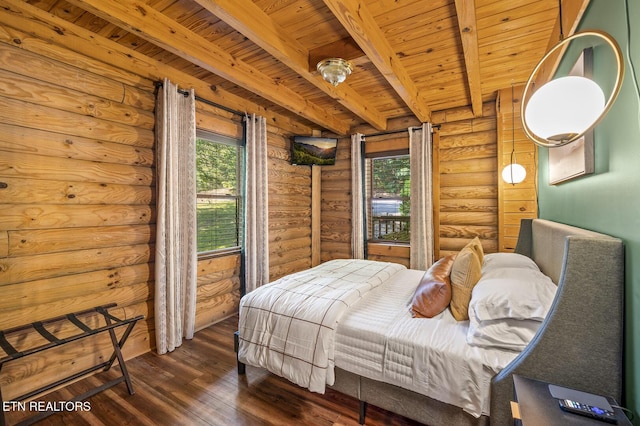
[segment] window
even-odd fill
[[[367,203],[368,240],[374,242],[382,242],[409,243],[410,197],[410,160],[408,155],[373,158],[366,158],[365,163]]]
[[[197,134],[196,151],[197,213],[197,246],[199,254],[207,253],[216,251],[237,249],[241,246],[243,197],[242,185],[244,173],[244,152],[241,141],[198,130]]]

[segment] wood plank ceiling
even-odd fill
[[[482,115],[482,102],[495,100],[497,90],[523,81],[547,49],[558,15],[558,0],[28,0],[35,6],[204,81],[218,93],[228,94],[228,106],[234,108],[234,98],[249,101],[283,117],[299,116],[309,128],[326,130],[343,136],[355,127],[367,124],[378,130],[385,130],[390,119],[412,116],[426,122],[434,111],[471,105],[476,116]],[[322,80],[315,69],[318,59],[338,55],[352,61],[355,70],[344,83],[334,87]]]

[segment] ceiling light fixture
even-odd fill
[[[538,146],[553,148],[562,146],[577,140],[597,125],[608,112],[620,91],[624,73],[624,67],[622,53],[616,41],[607,33],[596,30],[582,31],[563,39],[562,29],[562,5],[560,0],[560,33],[561,39],[537,64],[526,83],[522,97],[521,116],[524,132]],[[529,97],[528,94],[535,76],[549,58],[561,49],[567,46],[574,40],[588,36],[595,37],[604,41],[613,51],[617,68],[615,84],[607,102],[601,87],[591,79],[580,76],[566,76],[552,80],[543,85]]]
[[[501,174],[503,180],[507,183],[514,185],[523,182],[526,176],[526,169],[521,165],[517,163],[515,151],[515,112],[514,105],[515,101],[514,96],[514,86],[512,82],[511,88],[512,88],[511,104],[512,116],[512,148],[510,160],[510,164],[504,167]]]
[[[341,58],[328,58],[317,63],[317,68],[324,80],[335,86],[343,82],[351,73],[353,69],[351,63]]]

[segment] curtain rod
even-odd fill
[[[240,116],[245,116],[246,114],[245,112],[241,112],[227,107],[206,99],[200,97],[196,95],[195,98],[196,100],[212,106]],[[189,95],[190,92],[185,90],[177,89],[178,93],[182,93],[185,97]],[[163,87],[163,82],[159,81],[154,83],[157,88]]]
[[[246,113],[235,110],[200,97],[196,95],[195,99],[199,101],[234,114],[242,116],[246,116]],[[366,137],[371,137],[391,134],[400,133],[407,131],[407,128],[402,130],[398,130],[385,132],[381,132],[362,136]],[[188,91],[177,89],[178,92],[186,96],[190,95]],[[155,83],[156,87],[163,87],[163,82],[159,81]],[[431,126],[434,128],[440,129],[440,124]],[[416,129],[420,127],[410,127],[410,129]]]
[[[422,128],[417,126],[412,126],[407,129],[403,129],[388,131],[375,133],[371,134],[366,134],[362,136],[365,137],[372,137],[385,135],[401,133],[407,132],[409,129],[413,130]],[[439,124],[437,125],[432,125],[433,129],[434,128],[440,129],[441,125]]]

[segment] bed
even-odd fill
[[[606,235],[541,219],[522,221],[516,253],[531,259],[555,287],[547,312],[523,348],[508,351],[465,346],[461,341],[473,325],[473,321],[455,321],[448,309],[432,319],[424,320],[407,316],[407,301],[425,271],[416,271],[391,265],[377,265],[383,274],[362,275],[359,263],[343,263],[340,267],[350,269],[346,279],[320,295],[321,301],[310,302],[307,293],[298,294],[301,287],[284,279],[270,303],[279,308],[298,298],[295,311],[312,311],[309,329],[302,328],[293,344],[268,336],[269,343],[281,349],[273,352],[259,351],[249,356],[243,340],[257,340],[247,330],[278,327],[274,324],[247,324],[251,303],[244,300],[241,306],[239,363],[261,366],[313,391],[324,392],[324,385],[361,400],[360,421],[364,423],[367,404],[371,404],[430,425],[447,425],[508,424],[512,422],[509,402],[513,394],[512,375],[517,374],[611,396],[620,400],[622,385],[622,354],[624,258],[622,241]],[[323,278],[323,270],[302,274],[311,286]],[[458,357],[438,355],[437,348],[457,345]],[[330,343],[311,339],[326,332],[334,335]],[[311,307],[328,301],[330,307],[315,314]],[[417,350],[420,339],[436,348]],[[429,324],[429,335],[412,333],[425,329],[420,324]],[[465,376],[445,372],[453,367],[454,371],[469,370]],[[450,345],[443,336],[451,336],[456,343]],[[341,294],[339,303],[334,296],[338,290]],[[282,353],[289,353],[286,363]]]

